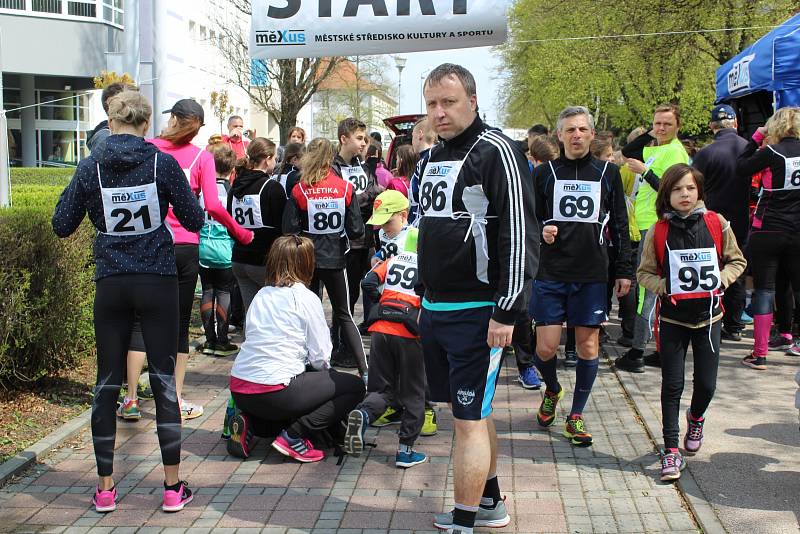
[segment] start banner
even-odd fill
[[[250,42],[251,58],[264,60],[308,57],[370,55],[461,48],[495,45],[504,43],[507,33],[507,1],[469,0],[252,0],[252,16]]]

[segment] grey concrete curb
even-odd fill
[[[717,516],[712,506],[706,501],[696,495],[704,495],[691,473],[691,468],[689,465],[675,484],[678,489],[687,502],[696,520],[700,526],[704,534],[727,534],[727,531]],[[612,364],[611,369],[628,397],[632,400],[637,413],[645,428],[652,442],[657,446],[657,436],[661,436],[661,430],[652,419],[644,416],[640,407],[645,405],[646,401],[640,393],[627,386],[624,378],[624,374],[620,372]],[[611,352],[605,351],[610,363],[614,361]]]
[[[63,442],[69,440],[87,427],[90,422],[91,408],[86,410],[29,447],[20,452],[13,457],[0,464],[0,485],[4,485],[7,480],[21,472],[40,459]]]

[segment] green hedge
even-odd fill
[[[31,168],[17,167],[11,169],[11,177],[12,189],[18,185],[33,185],[58,186],[62,188],[68,184],[74,172],[74,168]]]
[[[5,307],[0,317],[0,382],[5,386],[17,386],[73,366],[78,360],[92,353],[94,346],[92,307],[94,295],[93,270],[91,247],[93,232],[87,220],[76,234],[67,239],[59,239],[52,230],[51,219],[58,197],[72,174],[60,169],[14,169],[12,176],[13,208],[0,210],[0,297]]]

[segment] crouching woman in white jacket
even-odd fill
[[[357,376],[332,370],[329,365],[332,345],[321,301],[308,287],[314,274],[314,246],[312,240],[291,235],[278,238],[270,249],[266,266],[266,285],[255,295],[246,317],[246,338],[232,368],[230,387],[237,409],[231,424],[231,447],[243,457],[249,456],[252,436],[252,417],[270,421],[292,421],[272,443],[274,449],[300,462],[314,462],[324,459],[324,452],[314,447],[311,439],[320,432],[338,425],[365,396],[364,382]],[[307,371],[307,365],[314,369]]]

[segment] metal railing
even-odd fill
[[[29,15],[27,16],[98,22],[102,22],[123,29],[123,17],[124,13],[122,0],[0,0],[0,14]]]

